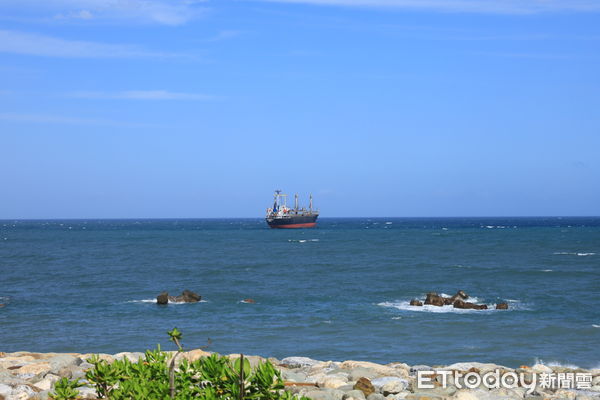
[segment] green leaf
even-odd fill
[[[244,376],[246,379],[250,376],[252,371],[250,363],[248,359],[244,357],[243,362],[243,370]],[[241,358],[237,358],[234,363],[234,370],[239,376],[241,369]]]

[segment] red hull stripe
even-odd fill
[[[311,223],[289,224],[287,225],[277,225],[269,226],[272,228],[284,229],[295,228],[311,228],[316,226],[316,221]]]

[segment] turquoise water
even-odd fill
[[[400,361],[412,364],[442,364],[472,360],[516,366],[539,360],[590,367],[600,366],[600,218],[322,219],[315,230],[270,230],[261,219],[187,220],[124,220],[0,221],[0,303],[7,304],[0,308],[0,351],[109,352],[140,351],[160,343],[170,349],[165,331],[177,325],[184,333],[184,347],[199,347],[212,338],[210,350],[225,353],[241,352],[281,358],[296,355],[335,360],[356,359],[384,362]],[[429,291],[453,294],[460,288],[486,304],[509,301],[509,311],[473,311],[409,307],[406,302]],[[150,301],[161,291],[179,294],[185,288],[202,294],[203,303],[157,306]],[[240,303],[244,298],[253,298],[257,304]]]

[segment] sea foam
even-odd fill
[[[546,362],[541,359],[536,358],[535,361],[536,364],[541,364],[550,367],[559,367],[573,369],[580,369],[581,367],[577,365],[569,363],[567,363],[556,361],[552,361]]]
[[[409,301],[395,301],[391,302],[387,302],[377,303],[378,306],[394,308],[404,311],[424,312],[437,313],[456,313],[461,314],[480,313],[486,313],[498,311],[503,311],[501,310],[495,310],[494,305],[488,305],[489,309],[485,310],[463,309],[454,308],[453,305],[436,306],[432,305],[415,306],[411,306]]]
[[[126,301],[126,303],[156,303],[156,298],[152,298],[154,299],[148,299],[134,300]],[[175,302],[169,301],[168,304],[172,304],[176,305],[183,304],[192,304],[194,303],[179,302]],[[208,301],[204,300],[200,300],[199,303],[205,303]]]
[[[456,313],[461,314],[480,313],[501,312],[507,310],[495,310],[496,305],[492,303],[487,305],[489,309],[483,310],[454,308],[453,305],[436,306],[432,305],[415,306],[411,306],[409,300],[396,300],[394,301],[390,301],[378,303],[377,305],[383,307],[394,308],[403,311],[425,312],[436,313]],[[523,310],[528,310],[529,308],[518,300],[514,299],[508,299],[505,301],[511,304],[508,311]],[[480,300],[476,297],[468,297],[467,302],[480,303]],[[444,297],[451,297],[450,295],[443,293],[439,294]]]
[[[595,252],[555,252],[552,254],[557,255],[567,255],[586,256],[592,256],[596,254]]]

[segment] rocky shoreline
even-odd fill
[[[552,400],[558,399],[581,400],[600,399],[600,369],[588,370],[538,364],[514,369],[494,364],[471,362],[442,366],[408,365],[400,362],[383,365],[364,361],[346,361],[342,362],[320,361],[304,357],[289,357],[281,360],[268,358],[280,370],[287,390],[317,400],[442,400],[446,399],[467,400],[507,400],[511,399]],[[67,353],[32,353],[28,352],[0,353],[0,400],[47,399],[55,382],[62,377],[85,380],[85,371],[93,366],[88,361],[93,354]],[[456,373],[463,374],[474,373],[483,375],[494,371],[519,374],[525,377],[525,385],[520,384],[510,388],[488,388],[482,384],[474,388],[467,388],[454,379]],[[585,376],[585,388],[549,388],[539,384],[531,387],[533,375],[572,377]],[[98,355],[109,362],[124,358],[136,361],[145,354],[124,352],[112,355],[104,354]],[[194,360],[212,353],[198,349],[185,352],[178,359]],[[91,386],[83,386],[80,390],[81,399],[96,399],[95,392]],[[424,388],[417,383],[420,375],[427,376],[432,388]],[[265,358],[257,356],[246,356],[254,366]],[[423,375],[426,371],[435,371],[434,375]],[[233,353],[230,358],[240,357]],[[533,389],[528,391],[528,385]]]

